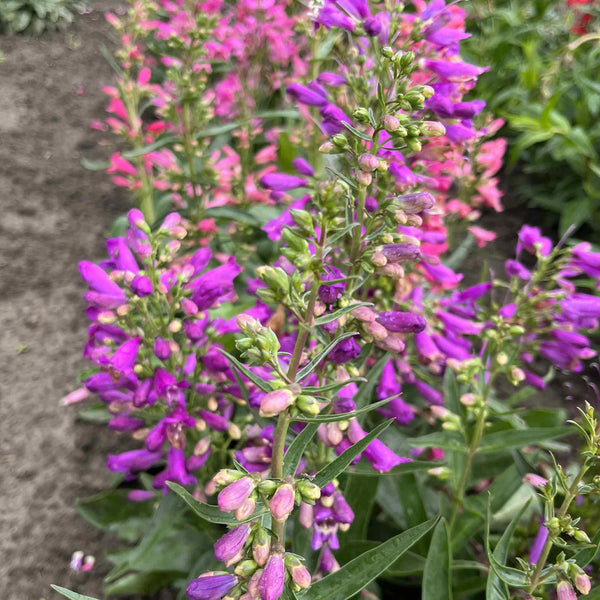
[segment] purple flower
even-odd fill
[[[541,256],[548,256],[552,250],[552,243],[550,239],[542,236],[540,228],[524,225],[521,229],[518,235],[519,241],[516,248],[517,255],[524,249],[534,254],[539,250]]]
[[[149,277],[140,275],[136,275],[131,282],[130,287],[133,293],[140,297],[145,297],[153,293],[153,285]]]
[[[338,343],[329,354],[328,357],[330,361],[336,364],[343,364],[355,358],[360,354],[361,350],[360,346],[353,337],[342,340]]]
[[[155,356],[163,361],[167,360],[171,355],[171,347],[168,341],[163,338],[157,337],[154,342],[153,348]]]
[[[334,135],[341,132],[345,129],[343,123],[351,124],[351,119],[338,107],[332,104],[326,104],[320,108],[320,113],[322,117],[322,123],[321,123],[323,131],[328,135]]]
[[[403,211],[408,214],[417,214],[431,208],[435,205],[435,198],[428,192],[420,192],[416,193],[408,194],[397,197],[397,199],[401,204]]]
[[[437,311],[437,316],[442,322],[445,328],[455,334],[465,335],[479,335],[484,325],[475,323],[467,319],[448,313],[440,311]]]
[[[417,333],[423,331],[426,326],[426,322],[423,316],[417,314],[393,311],[379,313],[376,321],[385,327],[389,331],[399,333]]]
[[[425,67],[437,74],[440,78],[451,81],[458,81],[474,79],[481,74],[489,70],[489,67],[480,67],[468,63],[460,62],[425,60]]]
[[[279,553],[274,553],[269,556],[259,583],[259,591],[261,600],[278,600],[283,593],[285,578],[285,570],[283,556]]]
[[[441,393],[422,381],[416,380],[414,384],[422,398],[430,405],[439,406],[443,406],[443,397]]]
[[[375,16],[370,16],[363,22],[363,26],[366,34],[370,37],[374,37],[378,36],[381,32],[383,28],[381,21]]]
[[[386,258],[389,263],[396,263],[405,261],[416,260],[421,257],[421,253],[419,247],[415,245],[406,243],[397,243],[393,244],[383,245],[380,251]]]
[[[88,261],[83,261],[79,263],[79,269],[82,277],[88,284],[91,290],[84,294],[84,299],[93,305],[102,308],[116,308],[126,303],[126,297],[124,291],[114,282],[110,278],[107,273],[98,266]]]
[[[227,513],[241,508],[254,490],[254,482],[252,478],[248,477],[243,477],[230,484],[221,491],[218,496],[218,505],[221,511]]]
[[[262,187],[269,190],[281,192],[307,186],[307,180],[295,176],[279,173],[269,173],[260,178],[259,182]]]
[[[326,72],[321,72],[317,78],[317,82],[323,85],[331,87],[337,87],[342,85],[346,83],[346,78],[340,75],[334,73]]]
[[[126,452],[118,455],[109,455],[107,461],[107,467],[112,471],[125,473],[126,479],[132,479],[134,473],[147,470],[162,458],[162,452],[150,452],[145,449],[140,449]]]
[[[292,511],[294,506],[294,489],[290,483],[284,483],[277,488],[269,503],[269,508],[272,515],[275,520],[280,521],[286,520],[289,515]]]
[[[319,299],[325,304],[332,304],[338,300],[342,295],[346,287],[344,282],[339,282],[328,285],[322,284],[318,291]],[[325,267],[325,272],[322,277],[323,282],[342,278],[343,276],[341,272],[336,268],[332,266]]]
[[[295,99],[302,104],[319,107],[327,103],[326,96],[318,91],[315,90],[296,83],[292,83],[286,87],[286,92]]]
[[[226,563],[240,555],[249,536],[251,528],[248,524],[243,524],[234,528],[217,540],[214,546],[214,555],[217,560]]]
[[[308,176],[310,177],[314,176],[314,170],[306,160],[300,157],[298,157],[292,160],[292,165],[296,171],[302,175]]]
[[[207,574],[191,581],[186,590],[186,595],[189,600],[219,600],[233,588],[237,583],[237,577],[231,574]]]

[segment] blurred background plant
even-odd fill
[[[23,33],[38,35],[46,30],[59,29],[72,23],[74,19],[74,11],[83,7],[82,3],[75,0],[1,0],[0,5],[0,34]]]
[[[473,0],[469,4],[471,38],[463,44],[463,55],[473,62],[490,66],[490,71],[481,75],[478,85],[478,97],[483,98],[495,115],[506,119],[506,125],[502,132],[509,140],[508,168],[512,175],[520,173],[524,175],[519,184],[517,195],[546,210],[543,225],[558,225],[561,233],[573,224],[593,230],[593,237],[598,240],[600,235],[600,83],[597,76],[600,71],[600,11],[597,3],[586,0],[502,0],[494,2]]]

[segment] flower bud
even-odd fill
[[[348,141],[345,135],[340,133],[333,135],[332,141],[335,146],[341,149],[345,149],[348,148]]]
[[[228,573],[205,573],[198,578],[193,580],[188,586],[186,590],[186,597],[190,600],[218,600],[233,589],[237,583],[237,577]]]
[[[250,526],[247,524],[242,524],[234,528],[217,540],[214,546],[214,555],[216,560],[226,563],[226,567],[231,565],[233,560],[237,557],[241,558],[241,553],[248,538],[250,533]]]
[[[360,170],[360,171],[357,172],[356,177],[357,181],[361,186],[365,187],[369,186],[372,182],[372,177],[371,173]]]
[[[297,489],[306,503],[312,504],[321,497],[321,491],[319,487],[315,484],[309,481],[304,479],[300,479],[297,483]]]
[[[582,530],[576,530],[573,535],[574,539],[579,542],[582,543],[590,544],[592,542],[587,534],[587,533]]]
[[[254,480],[247,476],[245,476],[230,484],[221,491],[218,496],[218,505],[220,510],[227,513],[238,509],[244,505],[254,490],[255,484]]]
[[[296,406],[303,414],[311,416],[315,416],[319,414],[320,410],[320,406],[317,400],[313,397],[304,395],[300,395],[296,400]]]
[[[266,479],[258,484],[258,488],[261,493],[269,496],[273,494],[277,488],[277,484],[274,480]]]
[[[574,580],[575,585],[577,589],[580,593],[584,595],[588,595],[591,589],[591,583],[590,579],[588,575],[581,571],[575,575]]]
[[[238,508],[234,511],[234,515],[237,521],[242,521],[248,519],[253,513],[255,509],[256,505],[256,500],[254,497],[250,497]]]
[[[367,172],[371,172],[375,171],[378,167],[380,162],[378,158],[372,154],[364,153],[358,159],[358,165],[361,170]]]
[[[558,584],[557,589],[557,600],[577,600],[577,596],[573,588],[569,582],[563,580]]]
[[[294,489],[292,485],[288,483],[281,484],[272,497],[269,503],[269,509],[274,519],[278,521],[285,521],[292,511],[294,507]]]
[[[303,589],[310,587],[311,581],[311,575],[304,565],[302,564],[298,558],[289,554],[285,558],[285,565],[294,583],[299,587]]]
[[[446,133],[446,129],[442,123],[433,121],[425,121],[420,125],[421,134],[426,137],[437,137],[442,136]]]
[[[281,553],[277,552],[270,555],[266,564],[258,586],[260,596],[261,600],[278,600],[283,593],[285,578],[285,570],[283,557]]]
[[[314,232],[314,226],[312,217],[309,212],[305,210],[295,209],[290,209],[290,214],[295,223],[300,227],[306,231],[310,232]]]
[[[263,417],[271,417],[277,415],[285,410],[294,403],[296,396],[289,388],[283,388],[285,389],[276,390],[269,392],[261,399],[259,414]]]
[[[265,565],[269,555],[271,542],[269,534],[264,528],[259,526],[255,531],[252,547],[252,552],[254,560],[261,567]]]
[[[258,567],[257,563],[253,560],[247,559],[240,562],[239,563],[234,570],[235,575],[245,578],[252,576],[256,571]]]
[[[400,120],[396,117],[392,115],[384,115],[381,120],[381,124],[385,131],[391,133],[395,132],[399,130],[401,126]]]

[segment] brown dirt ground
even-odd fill
[[[87,171],[79,164],[82,157],[107,157],[107,150],[97,149],[104,136],[89,129],[90,120],[103,116],[104,98],[99,88],[110,83],[112,72],[100,50],[101,46],[113,47],[112,33],[103,16],[104,11],[118,7],[116,0],[92,0],[90,14],[80,16],[68,31],[45,34],[41,37],[0,37],[0,48],[6,60],[0,67],[0,597],[4,600],[49,600],[60,597],[48,588],[51,582],[101,598],[102,578],[109,566],[103,554],[112,542],[76,516],[74,499],[101,491],[111,478],[102,463],[115,438],[101,427],[75,422],[76,409],[58,406],[61,397],[76,387],[76,375],[85,365],[80,355],[87,331],[77,263],[81,258],[97,259],[104,255],[103,240],[114,218],[125,211],[124,197],[103,173]],[[74,549],[97,556],[97,566],[88,575],[77,575],[69,570],[69,560]]]

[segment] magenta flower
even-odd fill
[[[249,477],[243,477],[230,484],[221,491],[218,496],[218,505],[221,511],[227,513],[238,509],[242,507],[254,490],[255,485],[253,480]]]
[[[251,528],[248,524],[243,524],[234,528],[217,540],[214,546],[214,553],[216,560],[227,563],[239,555],[240,555],[249,536]]]
[[[272,553],[267,561],[261,578],[259,582],[259,591],[261,600],[278,600],[283,593],[285,578],[285,570],[283,556],[279,553]]]
[[[269,503],[269,508],[272,515],[275,520],[282,521],[286,519],[292,511],[294,507],[294,489],[290,483],[284,483],[277,488]]]
[[[219,600],[229,592],[237,583],[237,577],[231,574],[205,574],[194,580],[189,584],[186,590],[186,595],[189,600]]]
[[[261,177],[259,181],[261,186],[266,189],[278,192],[282,192],[301,187],[304,187],[308,184],[306,180],[295,176],[278,173],[270,173]]]
[[[380,312],[377,317],[376,321],[385,327],[389,331],[399,333],[418,333],[424,330],[426,326],[426,322],[423,316],[412,313],[393,311],[386,312]]]
[[[84,299],[93,305],[102,308],[116,308],[127,302],[125,294],[121,288],[109,278],[108,274],[98,266],[88,261],[83,261],[79,263],[79,269],[82,277],[88,284],[91,290],[84,294]]]

